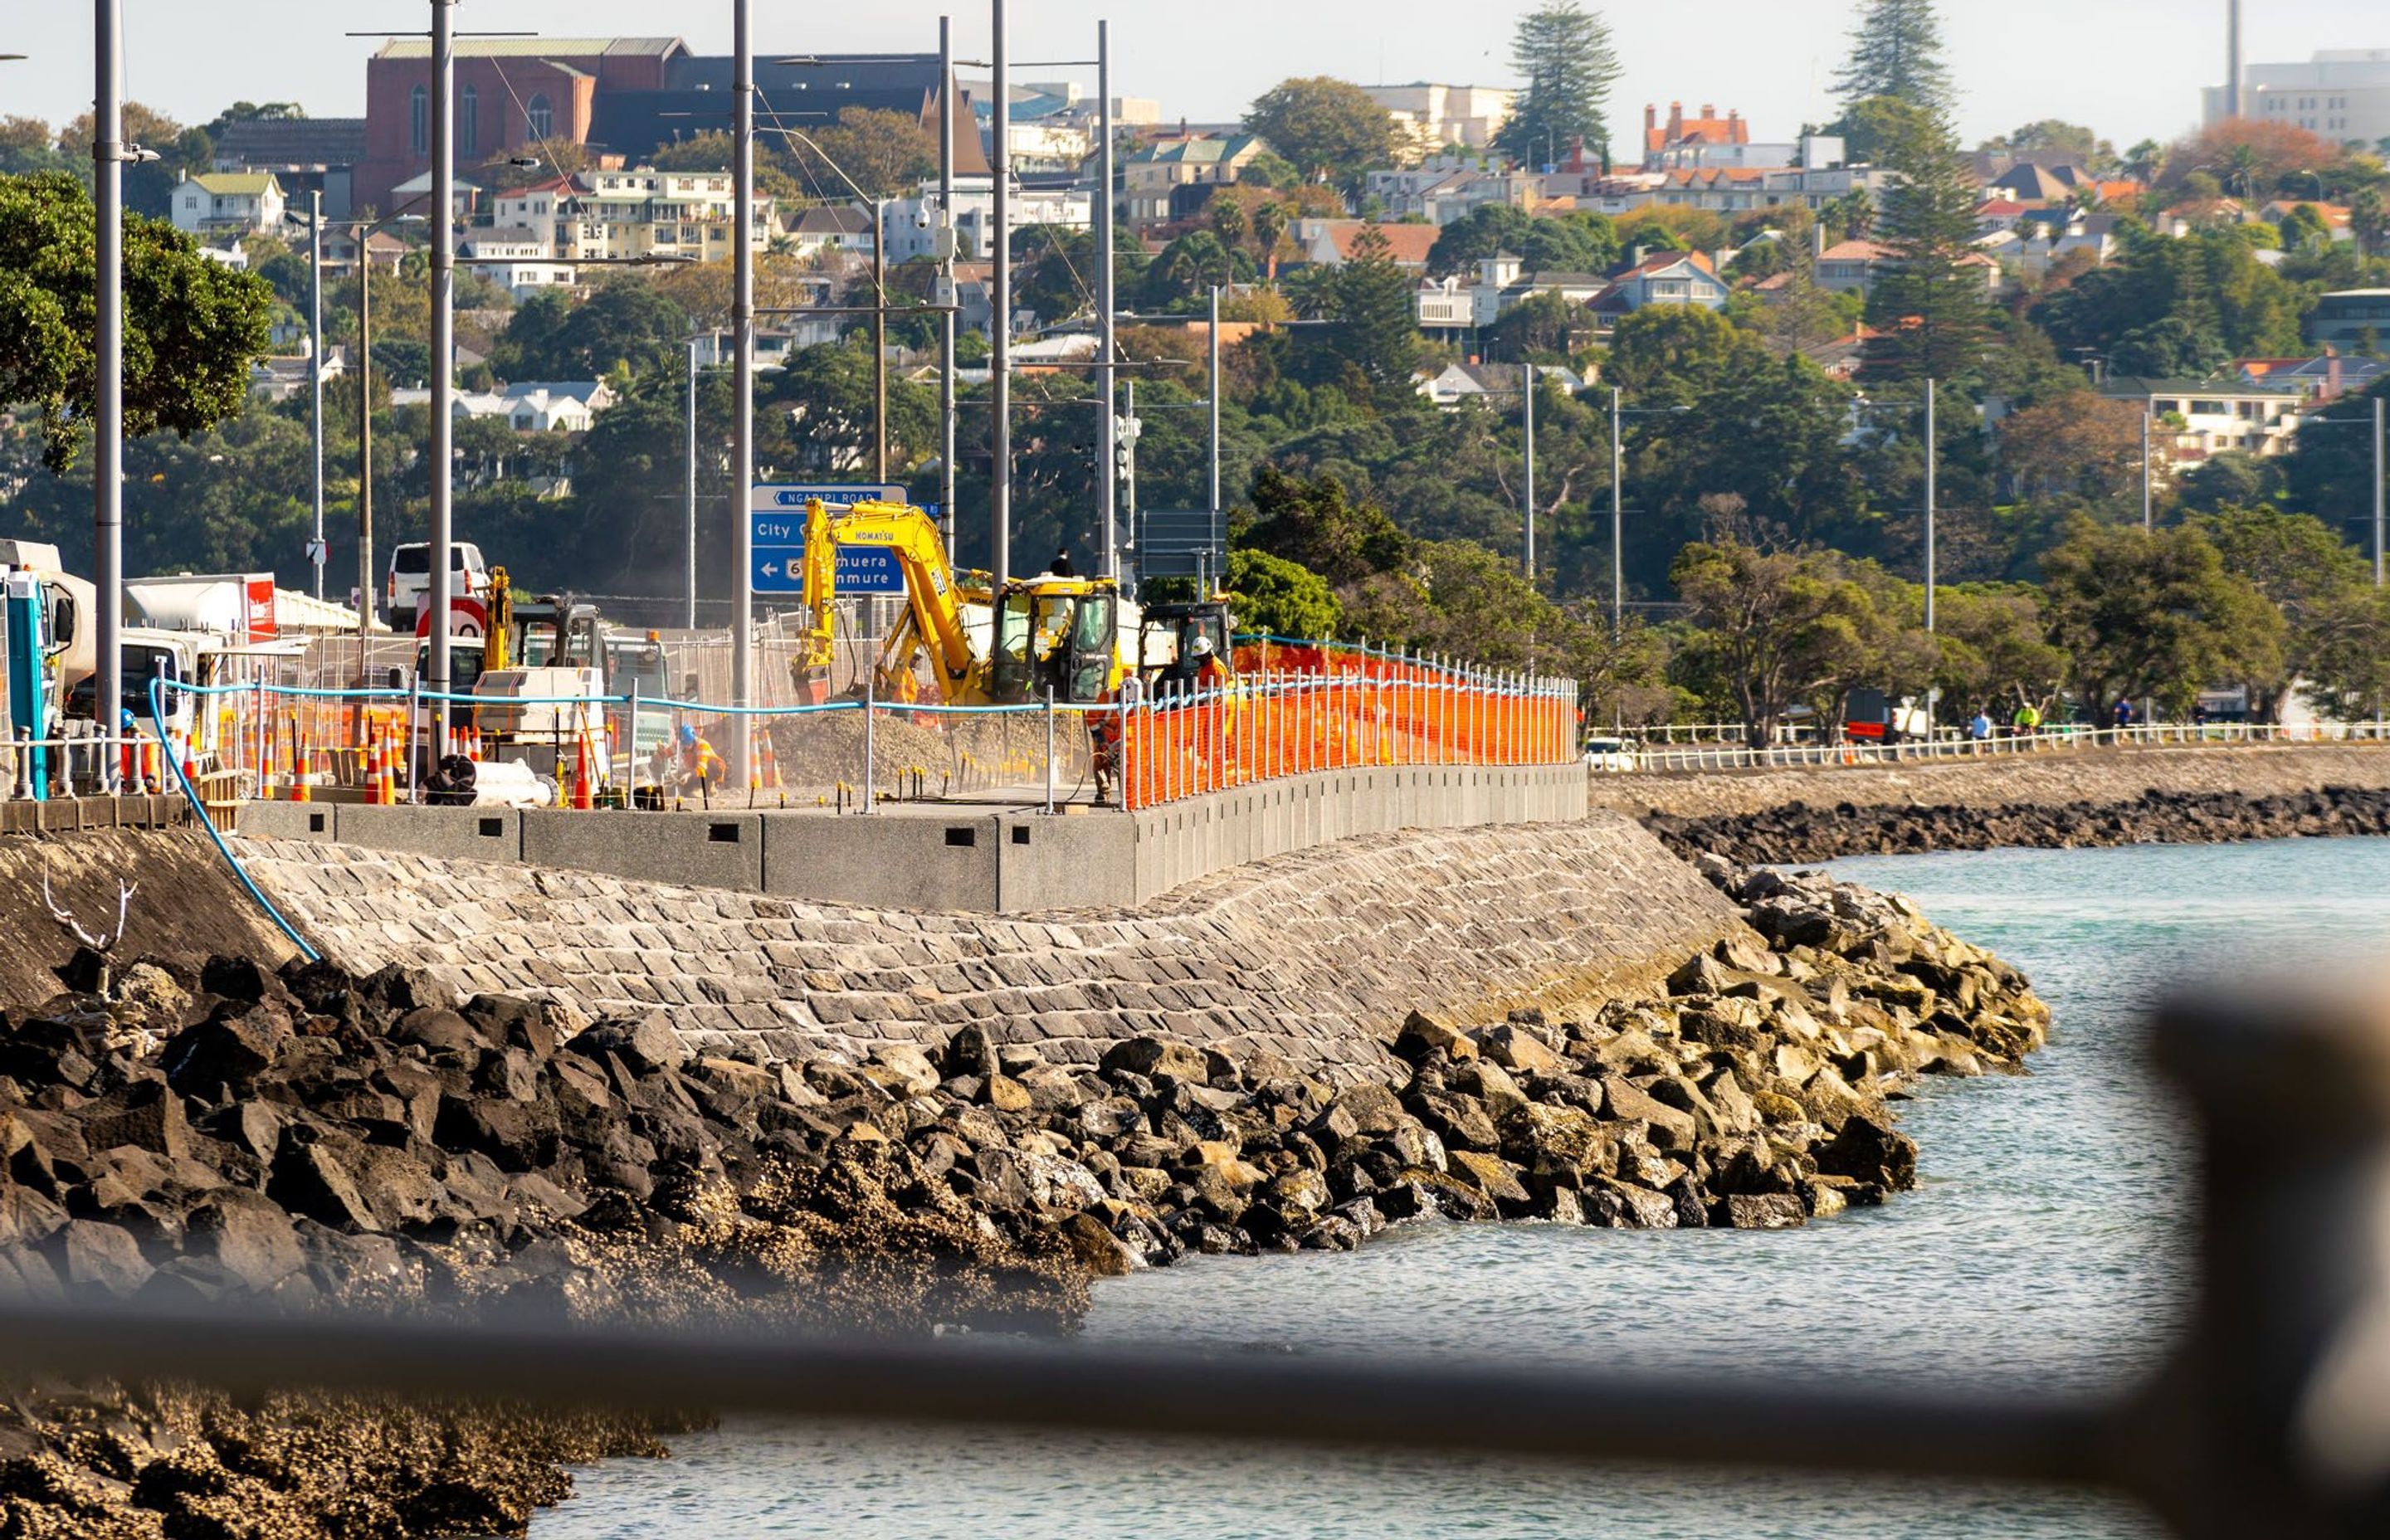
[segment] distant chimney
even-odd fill
[[[2322,398],[2327,403],[2338,399],[2344,391],[2343,361],[2336,349],[2327,345],[2326,379]]]
[[[1701,109],[1701,118],[1705,121],[1715,120],[1715,104],[1710,103],[1703,103]]]
[[[1647,137],[1657,128],[1657,109],[1655,105],[1647,104],[1645,114],[1645,126]]]

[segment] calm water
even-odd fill
[[[1715,1372],[1886,1373],[1982,1386],[2081,1389],[2126,1380],[2151,1366],[2181,1314],[2187,1182],[2180,1122],[2151,1091],[2138,1058],[2137,1018],[2152,994],[2225,971],[2377,953],[2390,941],[2390,843],[2345,841],[2217,847],[1996,853],[1854,860],[1836,868],[1855,879],[1914,894],[1938,921],[2025,967],[2057,1013],[2056,1038],[2027,1078],[1929,1084],[1904,1123],[1921,1147],[1924,1187],[1888,1206],[1793,1232],[1637,1234],[1533,1226],[1423,1226],[1348,1255],[1201,1261],[1100,1286],[1088,1335],[1240,1351],[1433,1354]],[[536,1540],[687,1534],[709,1536],[1068,1537],[1617,1536],[1643,1540],[1849,1540],[1871,1536],[2139,1540],[2157,1532],[2131,1511],[2084,1496],[1654,1473],[1566,1474],[1545,1468],[1406,1457],[1271,1457],[1231,1447],[742,1424],[682,1441],[672,1462],[621,1462],[578,1475],[580,1497],[532,1526]],[[1420,1406],[1422,1425],[1468,1415],[1465,1407]]]

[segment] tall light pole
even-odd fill
[[[731,642],[733,705],[743,709],[752,704],[752,520],[751,504],[755,475],[754,409],[754,281],[752,225],[754,198],[754,88],[751,0],[734,0],[734,194],[737,234],[733,248],[734,285],[732,328],[734,350],[733,552]],[[731,771],[734,786],[750,773],[751,719],[742,711],[733,713]]]
[[[700,339],[692,336],[688,340],[686,377],[687,392],[686,442],[686,519],[684,561],[684,628],[693,632],[697,626],[698,587],[697,559],[699,507],[698,486],[698,397],[699,377],[698,351]]]
[[[1532,587],[1536,572],[1535,467],[1535,409],[1536,368],[1530,361],[1523,364],[1523,504],[1524,524],[1523,555],[1524,576]]]
[[[2146,404],[2140,425],[2141,451],[2141,509],[2144,531],[2153,530],[2152,407]]]
[[[1099,139],[1093,219],[1098,287],[1099,406],[1098,412],[1099,515],[1101,525],[1102,574],[1117,581],[1120,575],[1118,510],[1116,391],[1116,302],[1112,198],[1113,157],[1108,19],[1098,19]]]
[[[1935,629],[1936,548],[1935,527],[1937,495],[1938,443],[1936,435],[1936,384],[1931,378],[1925,383],[1924,423],[1925,452],[1924,521],[1924,626],[1930,635]]]
[[[447,694],[452,685],[450,635],[453,585],[453,467],[455,344],[454,317],[456,252],[454,106],[455,79],[454,0],[432,0],[431,177],[430,468],[430,471],[428,656],[426,671],[433,757],[446,752]]]
[[[96,113],[93,145],[96,225],[95,464],[96,626],[94,711],[103,734],[113,731],[122,697],[122,166],[129,151],[122,141],[122,65],[121,48],[122,0],[96,0]],[[114,786],[116,755],[101,755],[103,789]]]
[[[874,301],[871,321],[874,353],[875,429],[875,483],[887,483],[889,473],[887,334],[888,293],[886,276],[886,199],[872,199]]]
[[[2390,520],[2390,399],[2377,395],[2373,403],[2374,452],[2373,464],[2373,581],[2377,589],[2384,587],[2385,572],[2385,521]]]
[[[1223,391],[1222,343],[1220,321],[1221,288],[1215,285],[1210,290],[1209,319],[1209,468],[1208,484],[1213,548],[1221,554],[1220,584],[1226,584],[1227,544],[1224,502],[1222,494],[1222,404]]]
[[[956,483],[957,321],[955,273],[957,230],[954,211],[956,96],[950,17],[941,16],[939,28],[941,69],[940,97],[940,215],[943,230],[938,248],[942,280],[939,292],[942,351],[940,379],[940,464],[941,520],[948,558],[953,558],[957,525]]]
[[[991,0],[994,35],[992,57],[992,207],[994,229],[992,295],[991,410],[992,430],[990,562],[993,583],[994,627],[991,635],[994,650],[1000,652],[1004,644],[1003,611],[1009,578],[1012,458],[1009,389],[1010,299],[1009,108],[1009,54],[1005,0]]]
[[[1612,459],[1613,615],[1613,641],[1623,636],[1624,580],[1623,575],[1623,484],[1622,394],[1620,388],[1613,386],[1612,390],[1611,435]]]
[[[309,554],[314,571],[314,595],[319,603],[324,600],[328,558],[325,524],[324,391],[322,296],[323,229],[321,189],[310,192],[310,313],[314,541]]]

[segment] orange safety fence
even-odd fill
[[[1189,696],[1160,696],[1120,710],[1117,724],[1105,729],[1121,738],[1124,800],[1137,810],[1286,776],[1356,768],[1415,765],[1522,766],[1568,764],[1575,758],[1576,699],[1573,683],[1531,676],[1467,678],[1398,660],[1372,658],[1369,672],[1247,675],[1218,690]]]

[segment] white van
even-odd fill
[[[386,619],[396,629],[413,628],[429,588],[430,545],[427,542],[401,544],[392,549],[386,590]],[[477,545],[469,542],[451,542],[452,589],[456,596],[486,598],[489,589],[487,568]]]

